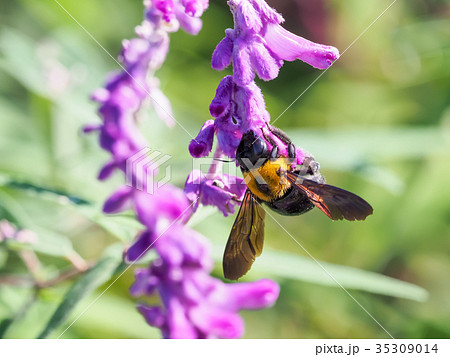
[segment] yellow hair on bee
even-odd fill
[[[285,176],[280,173],[290,170],[290,164],[288,159],[281,157],[275,160],[267,160],[262,166],[257,169],[252,169],[244,173],[244,179],[248,187],[253,194],[262,200],[271,202],[283,196],[290,186],[290,184]],[[267,184],[267,188],[262,193],[262,186]]]

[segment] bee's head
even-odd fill
[[[252,167],[248,167],[249,160],[253,167],[262,165],[269,156],[269,151],[266,143],[264,139],[258,136],[254,131],[250,130],[243,134],[242,138],[236,152],[236,158],[240,166],[243,171],[247,171]],[[260,160],[258,163],[259,158],[264,160]]]

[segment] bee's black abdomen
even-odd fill
[[[279,214],[291,216],[292,215],[299,215],[307,212],[311,210],[314,206],[305,194],[299,190],[294,189],[291,187],[283,197],[277,200],[270,202],[265,202],[267,206]]]

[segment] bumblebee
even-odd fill
[[[273,135],[261,137],[251,130],[244,133],[236,152],[236,159],[242,171],[247,188],[225,249],[223,260],[223,269],[225,278],[232,280],[237,280],[249,271],[256,257],[262,253],[264,236],[264,227],[265,211],[262,205],[263,203],[275,212],[284,215],[299,215],[307,212],[316,207],[326,214],[331,220],[363,220],[374,211],[371,205],[359,196],[340,188],[325,184],[325,180],[319,171],[319,165],[312,156],[307,155],[300,166],[293,166],[296,156],[296,148],[286,134],[277,128],[269,126],[269,130]],[[279,155],[279,145],[272,139],[275,135],[286,147],[287,155]],[[267,141],[272,147],[269,151]]]

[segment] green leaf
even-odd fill
[[[19,244],[17,246],[18,250],[23,247],[42,253],[55,256],[68,256],[73,250],[72,242],[69,238],[61,234],[38,225],[34,223],[34,217],[30,216],[22,204],[14,196],[14,192],[9,189],[4,187],[0,187],[0,207],[2,207],[13,216],[15,220],[21,228],[26,228],[31,230],[37,234],[37,241],[27,245]],[[9,246],[14,249],[14,244]]]
[[[67,293],[44,329],[37,338],[47,338],[50,334],[67,320],[76,306],[84,298],[94,291],[98,287],[106,282],[121,268],[122,264],[118,250],[119,249],[107,249],[103,258],[99,260],[97,264],[91,268],[80,278],[76,281]],[[117,248],[116,245],[110,248]]]
[[[265,273],[274,274],[282,277],[310,282],[323,285],[334,286],[339,286],[337,282],[345,288],[365,291],[390,296],[409,299],[419,301],[425,301],[428,296],[427,291],[420,287],[406,282],[376,273],[362,270],[356,268],[323,262],[319,262],[321,266],[311,258],[289,253],[273,251],[269,251],[264,253],[264,261],[255,262],[255,269]]]
[[[380,274],[351,267],[318,261],[318,263],[311,258],[286,252],[269,250],[264,252],[263,256],[256,260],[249,274],[256,273],[262,273],[265,277],[269,274],[274,275],[278,277],[308,282],[321,285],[339,287],[339,284],[346,289],[354,289],[389,296],[408,299],[422,302],[428,298],[428,292],[424,289],[418,286]],[[214,251],[214,255],[217,260],[222,260],[222,248]]]
[[[150,326],[146,323],[144,318],[137,312],[136,305],[132,299],[111,294],[105,294],[102,298],[101,303],[94,305],[77,323],[77,335],[81,330],[85,336],[96,336],[96,338],[161,338],[161,333],[159,329]]]

